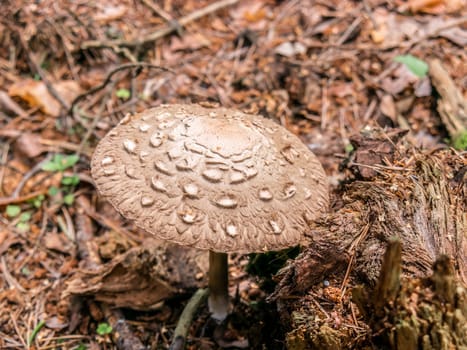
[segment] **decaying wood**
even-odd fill
[[[358,348],[369,334],[366,329],[367,325],[358,316],[351,303],[349,289],[356,284],[363,283],[369,291],[376,289],[387,243],[394,237],[398,237],[402,243],[401,260],[401,278],[425,278],[431,274],[433,264],[440,255],[447,255],[452,259],[456,278],[462,283],[467,283],[467,166],[465,157],[450,150],[443,150],[424,155],[402,143],[394,148],[392,163],[367,165],[377,170],[369,180],[355,180],[346,184],[343,189],[341,199],[335,203],[334,211],[321,221],[310,234],[312,242],[295,260],[290,262],[278,275],[279,284],[271,299],[277,301],[281,309],[282,320],[291,330],[286,338],[290,349],[301,348],[339,349]],[[379,292],[381,300],[393,297],[397,290],[397,282],[393,287]],[[331,281],[331,287],[323,287],[323,281]],[[364,163],[359,163],[358,167],[365,167]]]
[[[80,270],[69,283],[65,292],[66,295],[84,295],[93,296],[94,299],[116,307],[124,307],[139,310],[146,310],[157,308],[160,302],[181,293],[190,291],[202,286],[206,281],[201,277],[206,276],[208,256],[203,252],[177,246],[164,244],[150,239],[140,247],[132,248],[124,254],[118,256],[109,262],[94,270]]]
[[[384,259],[379,281],[377,287],[371,296],[362,286],[353,289],[354,299],[374,334],[374,342],[376,346],[385,346],[393,350],[442,349],[464,349],[467,345],[467,291],[460,283],[456,282],[454,270],[449,258],[445,255],[441,255],[434,264],[433,273],[430,277],[401,280],[401,244],[399,240],[393,240],[388,246]]]

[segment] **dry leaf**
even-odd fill
[[[456,12],[466,7],[465,0],[410,0],[409,3],[409,8],[413,13],[420,12],[435,14],[451,13]]]
[[[293,43],[291,42],[284,42],[276,47],[274,50],[275,53],[286,57],[290,57],[294,56],[298,54],[302,54],[306,52],[306,47],[302,44],[298,42]]]
[[[61,107],[60,103],[50,94],[44,82],[31,79],[27,79],[12,85],[8,92],[10,96],[15,96],[20,98],[27,102],[32,107],[38,107],[46,114],[56,117],[60,115]],[[74,81],[63,81],[53,84],[54,87],[63,99],[69,103],[81,92],[80,86]]]
[[[189,34],[184,35],[182,38],[177,37],[173,37],[171,41],[170,50],[175,51],[191,50],[193,51],[205,47],[210,46],[211,44],[210,40],[200,33],[198,31],[197,33]]]
[[[36,134],[26,132],[21,134],[21,135],[16,141],[15,145],[17,150],[29,158],[33,158],[36,157],[47,150],[40,142],[40,136]]]
[[[19,97],[28,103],[32,107],[38,107],[45,113],[52,116],[59,116],[61,107],[58,101],[55,100],[49,92],[44,82],[40,81],[36,81],[32,79],[27,79],[14,84],[10,88],[8,92],[11,96]]]
[[[119,19],[123,17],[127,11],[126,7],[122,5],[115,6],[111,5],[106,5],[101,8],[101,10],[95,15],[94,20],[95,20],[101,23],[106,23]]]
[[[380,108],[381,112],[386,116],[389,117],[392,121],[396,121],[397,119],[397,110],[393,99],[391,95],[387,94],[385,94],[381,99]]]

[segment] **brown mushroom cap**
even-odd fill
[[[283,249],[300,243],[309,223],[325,211],[328,204],[327,180],[321,164],[313,153],[295,136],[279,125],[262,117],[224,108],[206,108],[196,105],[164,105],[125,118],[100,141],[94,153],[91,164],[92,174],[99,192],[125,217],[134,221],[137,226],[161,239],[188,246],[222,252],[258,252]]]

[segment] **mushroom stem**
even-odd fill
[[[229,307],[228,284],[228,254],[210,251],[209,260],[209,294],[208,303],[212,318],[218,321],[223,321],[227,316]]]

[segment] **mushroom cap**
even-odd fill
[[[187,246],[222,252],[259,252],[283,249],[301,243],[310,223],[326,210],[328,205],[327,179],[319,160],[297,137],[276,123],[261,116],[245,114],[236,110],[221,108],[206,108],[196,105],[164,105],[133,115],[128,115],[99,142],[91,161],[92,176],[99,192],[125,217],[134,221],[137,226],[161,239]]]

